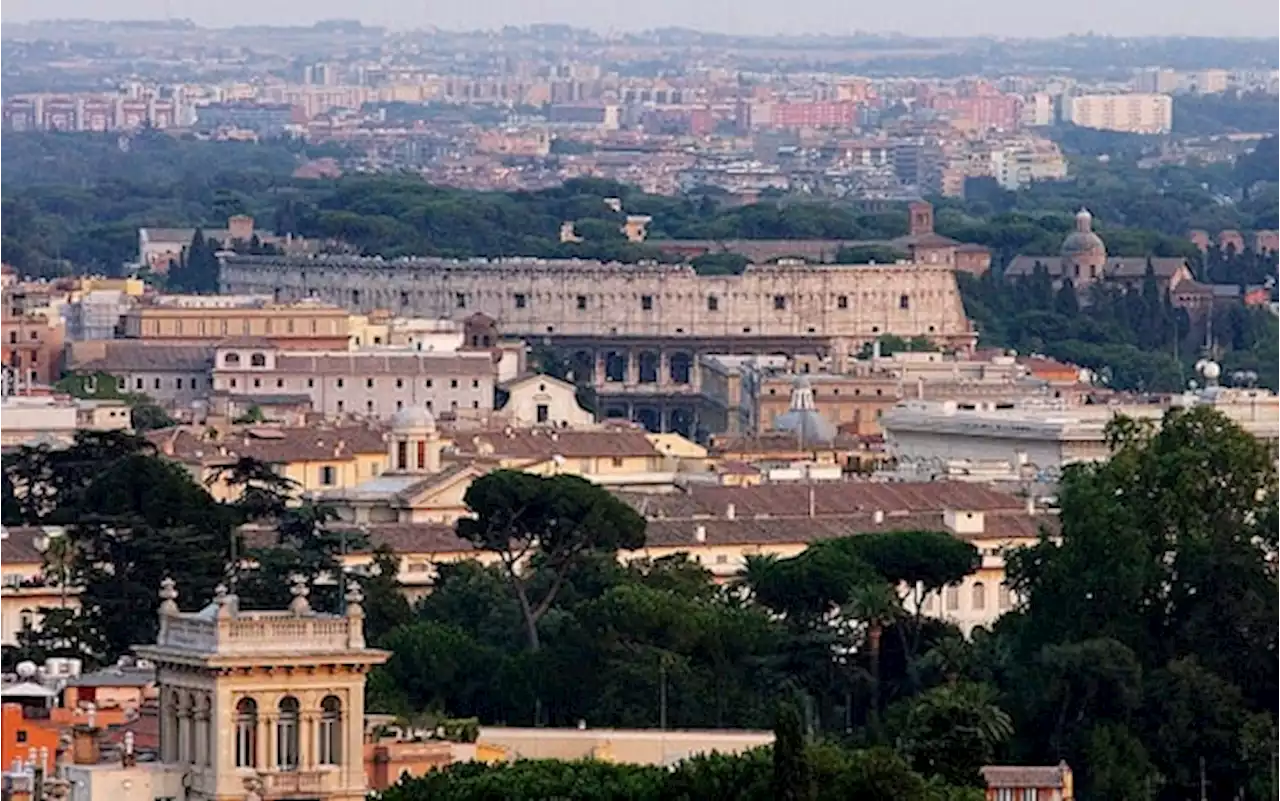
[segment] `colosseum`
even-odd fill
[[[225,255],[222,262],[219,287],[223,293],[269,295],[282,302],[313,298],[361,312],[383,309],[404,315],[464,320],[482,314],[492,319],[499,333],[535,340],[561,350],[590,374],[602,398],[620,397],[678,401],[699,394],[699,357],[704,354],[846,355],[883,335],[928,338],[946,347],[967,351],[976,343],[976,333],[965,315],[952,265],[911,262],[865,265],[752,264],[740,275],[699,275],[689,265],[630,265],[574,260],[503,259],[447,260],[434,258],[386,259],[332,256],[290,257]]]

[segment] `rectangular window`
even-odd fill
[[[773,301],[774,310],[785,310],[787,305],[787,300],[785,295],[775,295]]]
[[[320,483],[324,486],[333,486],[336,482],[336,472],[334,466],[322,466],[320,470]]]
[[[153,388],[158,391],[161,387],[161,379],[155,378],[153,381]]]
[[[254,388],[261,388],[261,379],[259,378],[254,378],[253,380],[253,384]]]
[[[707,310],[713,312],[718,311],[719,305],[717,296],[712,295],[707,297]]]
[[[144,383],[142,378],[135,378],[135,389],[140,390],[144,388]]]
[[[840,295],[837,299],[837,305],[838,309],[844,310],[849,308],[848,296],[844,295]]]
[[[429,378],[425,380],[425,387],[430,390],[433,386],[433,380]]]
[[[336,388],[340,389],[344,388],[344,379],[338,378],[336,381]]]
[[[520,309],[525,309],[527,304],[527,299],[525,294],[521,293],[517,293],[514,297],[515,303],[515,308]]]
[[[465,309],[467,305],[467,299],[465,293],[456,293],[455,297],[456,307],[460,309]]]
[[[547,423],[549,419],[549,408],[547,404],[538,404],[536,407],[536,423]]]
[[[375,384],[374,383],[374,379],[368,378],[366,381],[366,389],[373,389]]]
[[[905,310],[910,308],[910,302],[909,295],[904,294],[899,297],[899,308]]]
[[[459,385],[457,379],[451,379],[450,382],[450,388],[455,389],[457,389]]]
[[[344,413],[345,405],[343,400],[338,400],[336,404],[336,409],[338,413]]]
[[[576,306],[577,310],[587,310],[587,296],[583,295],[578,295],[576,298]]]
[[[653,309],[653,298],[649,295],[643,295],[641,298],[641,304],[642,310],[649,311]]]
[[[472,388],[474,389],[478,389],[480,385],[480,383],[478,379],[473,379],[472,382]]]
[[[314,379],[312,378],[308,378],[307,381],[307,387],[310,388],[314,388]]]
[[[397,378],[395,382],[396,389],[402,389],[404,384],[403,379]]]
[[[183,378],[175,378],[175,389],[180,390],[183,388]]]
[[[622,467],[624,463],[623,457],[612,457],[611,463],[613,467]]]

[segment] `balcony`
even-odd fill
[[[332,771],[308,770],[310,771],[290,771],[266,773],[262,775],[265,798],[270,799],[285,799],[301,796],[312,798],[331,789],[331,777],[336,778],[337,774]]]
[[[194,615],[182,615],[163,621],[156,646],[225,655],[244,655],[267,654],[293,650],[304,652],[343,651],[362,643],[358,621],[331,615],[311,615],[299,616],[270,612],[245,613],[239,617],[219,619],[202,618]]]

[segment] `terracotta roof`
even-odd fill
[[[276,464],[301,461],[348,460],[359,454],[381,453],[386,449],[382,429],[359,425],[344,425],[329,427],[295,427],[243,426],[223,433],[215,440],[206,438],[204,427],[181,427],[150,432],[146,435],[164,456],[183,462],[206,464],[227,464],[245,456]]]
[[[512,430],[459,434],[454,441],[455,448],[464,453],[502,457],[511,459],[546,460],[558,455],[566,458],[613,457],[644,457],[661,455],[644,431],[632,430],[583,430],[543,431],[536,429]]]
[[[0,542],[0,561],[7,563],[28,563],[43,564],[43,554],[35,547],[36,539],[45,535],[41,527],[5,527],[4,531],[6,535]]]
[[[1018,789],[1028,788],[1037,789],[1063,789],[1070,769],[1065,762],[1055,766],[985,766],[980,770],[988,788],[995,789],[1005,788]]]
[[[815,513],[818,517],[866,514],[882,511],[887,515],[895,513],[941,513],[946,510],[983,511],[1024,511],[1024,502],[1015,496],[976,484],[960,482],[848,482],[818,482],[812,485],[792,484],[769,484],[750,487],[700,487],[680,493],[658,495],[639,493],[618,493],[637,508],[643,507],[648,518],[693,519],[699,517],[723,517],[729,504],[733,504],[738,521],[763,516],[783,517],[808,516],[809,493],[812,488]]]
[[[215,348],[250,348],[273,349],[274,346],[270,340],[262,337],[245,335],[241,336],[234,336],[219,340],[215,344]]]
[[[806,544],[858,534],[901,531],[946,531],[943,513],[928,513],[887,516],[878,524],[871,513],[855,515],[800,517],[742,518],[740,514],[731,520],[723,517],[714,520],[682,519],[649,520],[646,529],[646,544],[651,547],[690,547],[710,545],[755,545]],[[981,537],[1005,540],[1036,539],[1043,524],[1053,529],[1057,519],[1044,516],[1034,517],[1021,513],[1000,513],[986,517]],[[956,535],[962,539],[976,539],[979,535]]]
[[[344,530],[367,535],[370,547],[362,549],[351,548],[351,553],[368,552],[383,544],[399,554],[415,553],[431,554],[452,553],[472,553],[475,547],[458,537],[452,525],[439,523],[398,523],[376,524],[360,527],[350,524],[335,523],[328,528],[334,531]],[[275,532],[266,528],[246,527],[242,530],[248,547],[267,547],[275,544]]]
[[[1019,255],[1014,257],[1004,271],[1005,277],[1018,277],[1033,275],[1037,263],[1043,265],[1050,276],[1060,276],[1063,272],[1062,258],[1058,256],[1038,255]],[[1115,257],[1107,259],[1102,268],[1103,276],[1110,279],[1139,279],[1145,276],[1148,260],[1144,257]],[[1187,265],[1186,259],[1179,257],[1157,257],[1150,260],[1156,277],[1166,279],[1170,278],[1180,269]]]
[[[202,372],[210,369],[213,362],[213,347],[205,345],[180,345],[162,344],[145,341],[118,340],[103,343],[103,355],[80,363],[71,365],[71,369],[82,372],[102,372],[111,373],[124,371],[191,372]]]

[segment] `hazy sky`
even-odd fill
[[[961,35],[1042,36],[1090,32],[1130,35],[1276,36],[1280,27],[1278,0],[991,0],[915,0],[908,2],[851,3],[846,0],[648,0],[624,2],[601,0],[260,0],[3,0],[3,21],[59,18],[136,19],[190,18],[202,25],[219,27],[247,23],[277,24],[308,23],[327,18],[359,18],[366,23],[406,29],[432,25],[450,29],[472,29],[536,23],[569,23],[601,30],[635,30],[674,25],[719,32],[756,34],[817,32],[896,31],[926,35]]]

